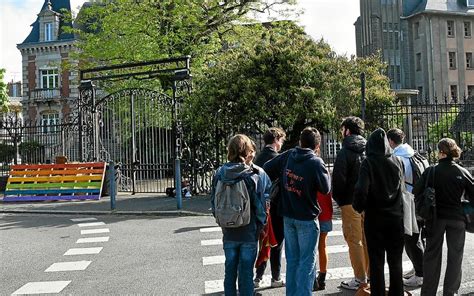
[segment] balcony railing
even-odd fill
[[[39,89],[31,90],[29,93],[29,98],[33,100],[48,100],[61,98],[61,89],[59,88],[51,88],[47,89]]]

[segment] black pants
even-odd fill
[[[457,293],[461,283],[462,267],[462,263],[465,240],[465,222],[461,220],[457,220],[437,219],[434,223],[432,228],[431,235],[427,237],[427,242],[424,257],[424,279],[421,291],[421,295],[426,296],[432,296],[436,295],[440,277],[442,261],[442,254],[444,235],[446,235],[447,249],[447,262],[443,288],[443,295],[453,295]]]
[[[284,239],[283,228],[283,217],[279,216],[277,212],[277,206],[271,205],[270,212],[274,234],[276,239],[278,243],[275,247],[271,248],[270,255],[271,270],[273,279],[278,280],[280,279],[281,269],[281,263],[283,243]],[[263,261],[256,269],[256,278],[262,279],[264,273],[267,265],[267,261]]]
[[[420,237],[424,235],[422,235],[423,223],[418,220],[418,226],[420,230],[420,233],[415,233],[411,236],[405,234],[404,236],[405,244],[405,248],[407,255],[413,264],[416,276],[423,277],[423,261],[424,245],[419,245]]]
[[[387,255],[387,261],[389,266],[390,284],[388,296],[402,296],[404,293],[402,277],[402,256],[404,244],[403,230],[403,218],[379,217],[381,216],[372,217],[366,214],[365,225],[365,231],[369,257],[371,294],[378,296],[385,296],[385,279],[384,274],[385,252]]]

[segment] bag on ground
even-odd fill
[[[240,180],[229,182],[225,182],[219,179],[216,186],[215,201],[215,216],[217,224],[223,228],[235,228],[244,226],[250,224],[251,210],[250,197],[244,179],[238,179]]]

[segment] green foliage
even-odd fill
[[[242,131],[249,129],[254,130],[277,123],[289,133],[289,142],[295,144],[302,129],[310,125],[323,130],[329,130],[345,116],[352,115],[360,115],[360,72],[365,72],[367,76],[367,109],[372,108],[378,104],[389,104],[392,99],[388,79],[381,73],[385,66],[377,57],[362,59],[349,59],[336,55],[327,43],[322,40],[315,42],[308,37],[301,28],[290,22],[278,22],[269,27],[247,27],[249,37],[242,40],[238,45],[220,53],[198,78],[192,98],[187,103],[188,116],[195,131],[209,130],[209,117],[213,115],[211,123],[217,123],[219,129],[226,130],[230,127]]]
[[[473,143],[473,132],[461,132],[455,133],[452,129],[453,124],[459,115],[459,108],[453,107],[448,111],[450,112],[442,113],[436,121],[428,125],[428,142],[435,144],[441,139],[447,137],[455,139],[458,144],[465,149],[471,148]]]
[[[5,69],[1,69],[0,67],[0,111],[4,112],[8,110],[7,103],[8,103],[8,99],[7,86],[4,80]]]
[[[4,143],[0,143],[0,162],[3,163],[9,163],[15,156],[15,149],[13,145],[9,145]]]

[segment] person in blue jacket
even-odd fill
[[[227,156],[228,162],[216,170],[213,180],[213,189],[211,193],[211,203],[213,215],[215,216],[215,207],[216,187],[219,180],[224,181],[230,181],[238,179],[243,179],[249,194],[251,208],[250,223],[241,227],[233,228],[222,227],[223,237],[223,247],[225,255],[225,265],[224,292],[226,296],[232,296],[237,295],[236,283],[238,278],[238,283],[239,295],[246,296],[253,296],[254,292],[253,276],[253,268],[256,260],[257,252],[257,245],[259,234],[266,222],[266,203],[271,187],[271,183],[267,175],[261,168],[251,163],[255,152],[253,141],[245,135],[239,133],[230,139],[227,148]]]
[[[308,126],[301,132],[299,146],[280,155],[265,163],[264,169],[272,180],[280,179],[282,191],[279,212],[283,216],[284,222],[285,252],[287,264],[286,279],[286,295],[311,296],[315,275],[315,263],[319,233],[318,216],[321,211],[316,198],[318,191],[326,195],[330,190],[330,177],[325,164],[321,158],[316,155],[320,148],[321,136],[317,129]]]

